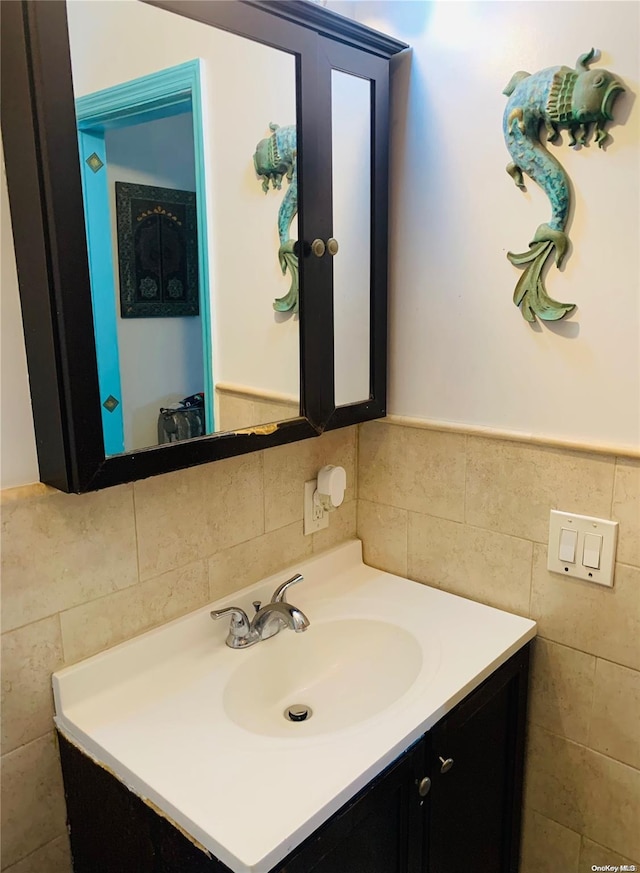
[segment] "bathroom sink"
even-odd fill
[[[308,560],[172,622],[54,674],[56,724],[65,737],[124,782],[235,873],[267,873],[536,633],[534,622],[365,566],[359,541],[352,541]],[[268,602],[276,586],[297,571],[305,578],[291,593],[290,599],[308,618],[311,626],[300,634],[287,629],[249,648],[234,650],[226,645],[228,621],[211,622],[210,610],[236,606],[251,614],[253,601]],[[286,714],[291,708],[300,721],[291,722]]]
[[[417,679],[422,667],[422,648],[414,635],[403,628],[388,622],[368,619],[314,622],[304,634],[282,633],[254,649],[252,657],[233,671],[224,689],[223,706],[228,717],[245,730],[268,736],[301,738],[343,729],[383,711],[404,695]],[[298,706],[306,708],[290,717],[287,710]]]

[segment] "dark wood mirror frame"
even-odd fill
[[[372,162],[370,399],[336,408],[334,402],[333,295],[330,258],[300,258],[301,289],[300,320],[301,416],[272,426],[216,434],[105,458],[99,401],[98,378],[66,13],[64,0],[3,0],[1,60],[2,131],[41,481],[63,491],[81,493],[319,435],[324,431],[384,416],[386,401],[386,338],[388,103],[388,59],[407,46],[305,0],[202,2],[195,0],[142,0],[150,4],[293,53],[296,57],[300,176],[299,239],[331,236],[331,191],[319,170],[319,154],[324,146],[330,171],[330,125],[319,121],[323,111],[330,121],[329,91],[317,88],[317,36],[330,40],[333,56],[357,55],[350,68],[372,81]]]

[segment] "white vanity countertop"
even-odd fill
[[[290,590],[288,599],[307,614],[311,624],[303,635],[286,630],[243,651],[225,647],[228,620],[211,621],[209,606],[59,672],[53,676],[57,727],[76,745],[111,770],[138,795],[150,801],[236,873],[266,873],[514,653],[536,635],[536,623],[363,565],[360,541],[351,541],[218,601],[215,608],[238,604],[251,614],[253,600],[268,602],[277,584],[299,571],[305,579]],[[408,689],[381,711],[353,724],[350,693],[341,688],[340,704],[323,713],[323,703],[308,721],[292,725],[283,719],[272,736],[245,728],[230,716],[228,684],[238,672],[283,654],[294,662],[297,643],[311,634],[352,621],[392,624],[405,637],[410,634],[418,656]],[[321,668],[326,676],[341,674],[340,651]],[[314,705],[312,682],[294,701]],[[373,669],[359,687],[378,682]],[[323,717],[339,725],[335,730],[322,729]]]

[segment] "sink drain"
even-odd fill
[[[296,722],[301,722],[307,720],[312,716],[312,710],[309,706],[302,704],[296,704],[289,707],[284,711],[284,715],[289,721]]]

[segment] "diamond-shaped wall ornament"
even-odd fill
[[[107,411],[112,412],[116,409],[119,404],[119,402],[116,398],[109,394],[109,397],[104,401],[103,406]]]
[[[104,165],[102,161],[95,151],[94,153],[87,158],[86,162],[90,168],[96,174]]]

